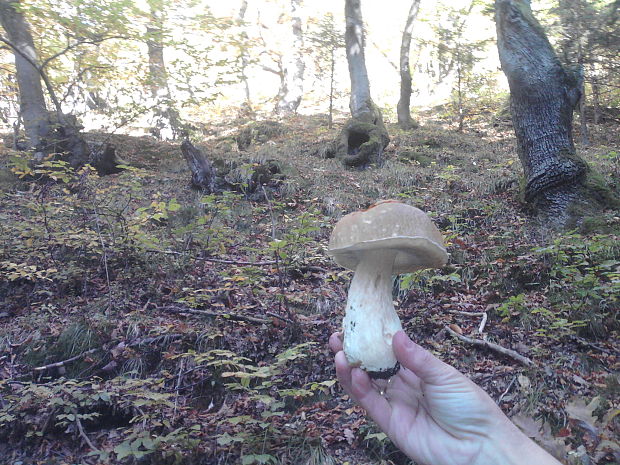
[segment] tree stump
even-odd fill
[[[186,139],[181,143],[181,150],[191,172],[192,172],[191,183],[193,188],[209,193],[215,192],[216,171],[212,164],[201,151],[193,145],[190,141]]]
[[[374,112],[362,114],[360,117],[354,117],[347,121],[335,143],[333,156],[341,160],[344,165],[350,167],[365,167],[371,164],[381,165],[383,161],[383,152],[385,148],[389,143],[390,139],[379,110],[373,105]]]

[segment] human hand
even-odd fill
[[[349,367],[342,346],[341,335],[337,332],[330,337],[329,345],[336,354],[335,359],[337,376],[344,389],[356,402],[362,406],[399,449],[415,461],[428,465],[504,465],[530,463],[540,465],[560,464],[518,430],[484,391],[460,372],[436,358],[429,352],[411,341],[402,330],[394,335],[392,343],[395,355],[401,365],[399,372],[388,381],[382,380],[372,381],[362,369]]]

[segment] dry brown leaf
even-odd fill
[[[461,328],[458,325],[454,324],[450,324],[449,327],[455,332],[459,334],[463,334],[463,332]]]
[[[590,427],[587,429],[595,429],[598,419],[593,416],[593,412],[597,409],[600,404],[601,398],[598,396],[591,400],[589,404],[586,404],[585,400],[579,398],[571,400],[566,406],[565,410],[569,417],[569,418],[583,422]]]

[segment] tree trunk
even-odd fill
[[[37,151],[43,150],[50,131],[50,125],[39,71],[32,63],[39,63],[30,28],[23,15],[19,10],[19,0],[0,0],[0,23],[6,32],[8,39],[19,51],[14,51],[16,72],[20,98],[20,112],[23,122],[29,147]]]
[[[208,193],[212,193],[215,191],[216,171],[212,164],[199,149],[194,146],[190,141],[186,139],[181,143],[181,151],[192,173],[191,183],[194,188]]]
[[[331,130],[333,126],[333,117],[335,85],[335,48],[331,48],[330,53],[330,83],[329,104],[328,127]]]
[[[353,118],[363,118],[368,115],[372,116],[373,112],[368,75],[365,62],[364,47],[365,43],[364,36],[364,30],[361,7],[361,0],[345,0],[345,7],[346,26],[345,35],[345,45],[351,83],[350,110]]]
[[[150,18],[147,28],[147,38],[146,42],[148,51],[149,71],[149,85],[153,108],[153,119],[151,129],[152,134],[160,140],[175,140],[180,133],[179,115],[172,102],[168,82],[168,77],[164,57],[164,45],[163,40],[164,32],[163,3],[159,0],[149,0]]]
[[[542,28],[532,14],[529,0],[495,0],[495,13],[500,61],[509,82],[511,97],[511,112],[517,140],[518,153],[525,175],[525,199],[541,217],[553,226],[570,227],[591,210],[617,201],[601,180],[576,153],[572,135],[573,110],[579,100],[581,87],[580,76],[567,70],[561,65]]]
[[[410,129],[416,126],[410,114],[410,102],[412,91],[412,80],[409,62],[411,41],[414,21],[419,11],[420,0],[413,0],[407,18],[405,28],[403,32],[400,51],[400,75],[401,79],[400,98],[397,107],[398,125],[405,130]]]
[[[276,110],[278,114],[292,114],[296,112],[303,96],[303,83],[305,66],[303,58],[303,40],[301,19],[299,15],[301,0],[291,0],[292,43],[284,67],[284,78],[282,82],[282,87],[279,94],[280,98],[277,105]]]
[[[369,82],[364,53],[364,32],[361,8],[361,0],[345,0],[345,16],[346,20],[345,39],[346,52],[351,82],[350,111],[353,117],[344,127],[336,143],[335,156],[341,159],[346,166],[357,167],[364,167],[372,163],[380,165],[382,160],[383,151],[389,142],[389,137],[382,119],[381,112],[371,99]]]
[[[591,85],[592,89],[594,113],[593,122],[596,125],[598,125],[600,121],[601,110],[600,109],[600,88],[597,76],[592,72],[592,78]]]
[[[18,8],[19,0],[0,0],[0,22],[8,35],[8,42],[3,39],[13,50],[15,58],[17,79],[20,97],[21,115],[23,120],[29,147],[35,151],[34,163],[40,162],[46,154],[54,154],[56,158],[66,161],[72,167],[76,169],[88,163],[94,166],[100,174],[108,174],[119,171],[118,166],[122,162],[116,158],[115,149],[111,146],[107,146],[97,153],[92,151],[80,133],[81,127],[74,116],[63,114],[61,107],[48,76],[39,64],[33,38],[28,23]],[[41,80],[43,80],[54,107],[53,113],[47,111]]]
[[[239,56],[241,67],[241,72],[240,76],[244,89],[245,100],[242,106],[242,115],[247,117],[253,115],[250,90],[247,74],[247,70],[249,66],[249,61],[248,54],[246,47],[248,40],[248,35],[246,31],[245,20],[248,4],[248,0],[242,0],[237,19],[239,26],[243,28],[241,34],[241,43],[239,46]]]

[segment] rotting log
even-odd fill
[[[201,150],[196,147],[187,139],[181,143],[181,150],[191,172],[192,172],[191,183],[192,187],[208,193],[212,193],[215,191],[216,171],[211,162],[206,157]]]
[[[116,146],[106,143],[95,146],[91,145],[90,147],[91,151],[90,156],[91,161],[90,163],[97,171],[99,175],[105,175],[118,173],[124,170],[118,165],[122,165],[125,163],[120,159],[119,159],[116,153]]]

